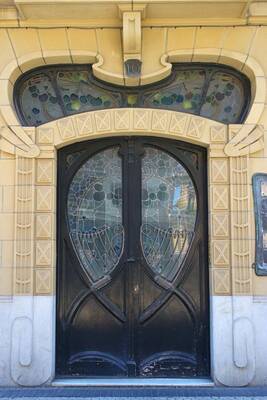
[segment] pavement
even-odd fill
[[[63,400],[97,400],[101,399],[106,400],[149,400],[153,399],[160,400],[214,400],[220,399],[225,400],[246,400],[250,399],[257,400],[267,400],[267,387],[233,388],[213,387],[209,388],[197,387],[192,388],[188,387],[184,388],[180,387],[163,388],[129,387],[124,388],[108,387],[103,388],[95,387],[40,387],[36,388],[0,388],[0,400],[18,399],[25,400],[54,400],[58,399]]]

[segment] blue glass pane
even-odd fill
[[[24,117],[28,124],[33,126],[38,125],[56,119],[61,118],[63,114],[60,107],[58,98],[51,82],[51,78],[45,74],[41,73],[36,75],[25,82],[22,87],[20,95],[23,108]]]
[[[201,107],[200,115],[212,119],[226,123],[233,123],[237,122],[241,113],[244,103],[244,89],[241,81],[234,76],[226,73],[218,72],[212,76],[202,109]]]

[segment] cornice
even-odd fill
[[[142,15],[142,26],[230,26],[267,24],[267,1],[235,0],[219,0],[215,1],[207,0],[152,0],[140,1],[118,0],[3,0],[0,4],[0,26],[37,27],[118,27],[122,27],[122,12],[129,12],[140,11]]]

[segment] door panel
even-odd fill
[[[57,374],[61,376],[110,377],[157,377],[208,376],[209,370],[207,239],[206,160],[205,149],[175,141],[141,137],[126,138],[116,138],[73,145],[59,151],[58,164],[58,267],[57,290]]]

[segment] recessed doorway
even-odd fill
[[[56,377],[115,378],[162,378],[209,377],[209,321],[208,290],[207,175],[206,150],[198,146],[172,140],[141,136],[137,137],[119,137],[80,143],[63,148],[58,153],[57,280],[57,326]]]

